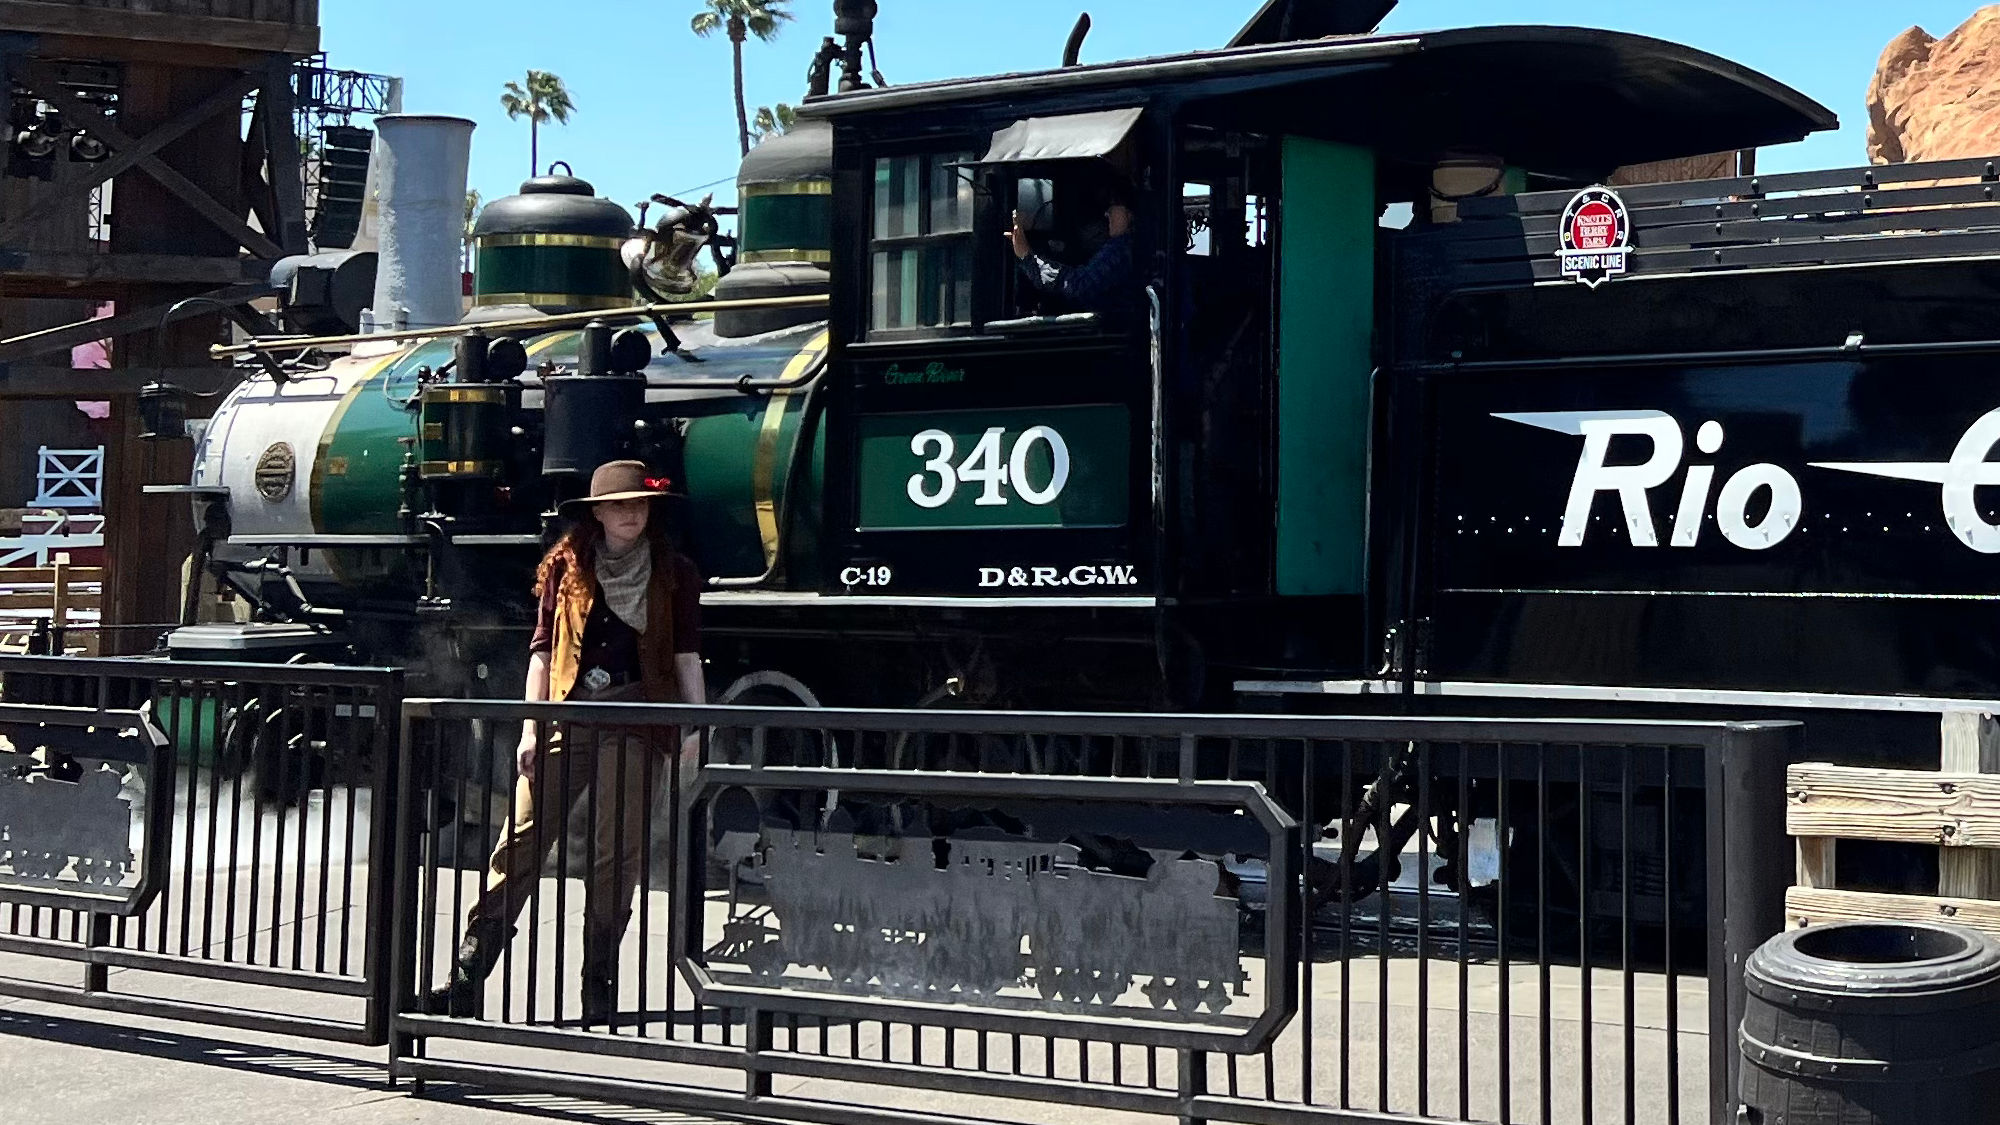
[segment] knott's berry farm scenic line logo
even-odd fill
[[[1620,197],[1610,189],[1599,186],[1580,191],[1565,207],[1559,227],[1560,242],[1559,257],[1563,276],[1575,278],[1593,289],[1607,278],[1626,273],[1632,234],[1629,214]]]

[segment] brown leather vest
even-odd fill
[[[672,550],[655,550],[652,565],[652,575],[647,594],[647,625],[639,639],[640,667],[647,702],[679,702],[673,659],[673,579],[678,561]],[[582,670],[580,666],[583,631],[594,604],[596,587],[593,581],[582,596],[573,596],[563,583],[563,574],[551,574],[549,580],[558,583],[550,675],[550,700],[565,701],[574,690]]]

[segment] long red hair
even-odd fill
[[[572,521],[569,527],[545,555],[537,569],[533,592],[538,599],[544,595],[551,581],[560,578],[559,596],[582,598],[589,596],[595,579],[595,555],[603,539],[602,523],[591,513]],[[673,558],[673,547],[667,537],[659,512],[650,512],[644,533],[653,557],[656,572],[671,585],[674,575],[670,562]]]

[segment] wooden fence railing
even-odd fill
[[[104,568],[74,566],[60,560],[48,568],[0,568],[0,652],[25,653],[39,621],[62,634],[65,651],[94,655],[100,650],[98,626],[103,606]]]
[[[1862,919],[1945,920],[2000,935],[2000,726],[1992,713],[1967,710],[1948,712],[1942,718],[1941,771],[1923,771],[1804,763],[1791,766],[1787,774],[1787,831],[1797,840],[1797,884],[1786,894],[1786,911],[1793,926]],[[1939,848],[1939,882],[1935,895],[1852,890],[1836,887],[1835,846],[1840,838],[1933,846]]]

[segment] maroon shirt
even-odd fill
[[[677,552],[672,554],[674,570],[672,616],[675,653],[697,653],[700,648],[700,597],[703,581],[691,561]],[[624,642],[637,640],[638,632],[609,612],[600,591],[593,582],[593,612],[587,617],[585,632],[581,641],[585,666],[589,668],[594,650],[603,648],[597,655],[608,656],[620,650],[636,652],[636,643],[627,650]],[[558,594],[564,574],[559,570],[551,574],[541,596],[535,629],[529,645],[529,653],[549,654],[553,648]],[[625,636],[615,635],[620,626],[625,630]]]

